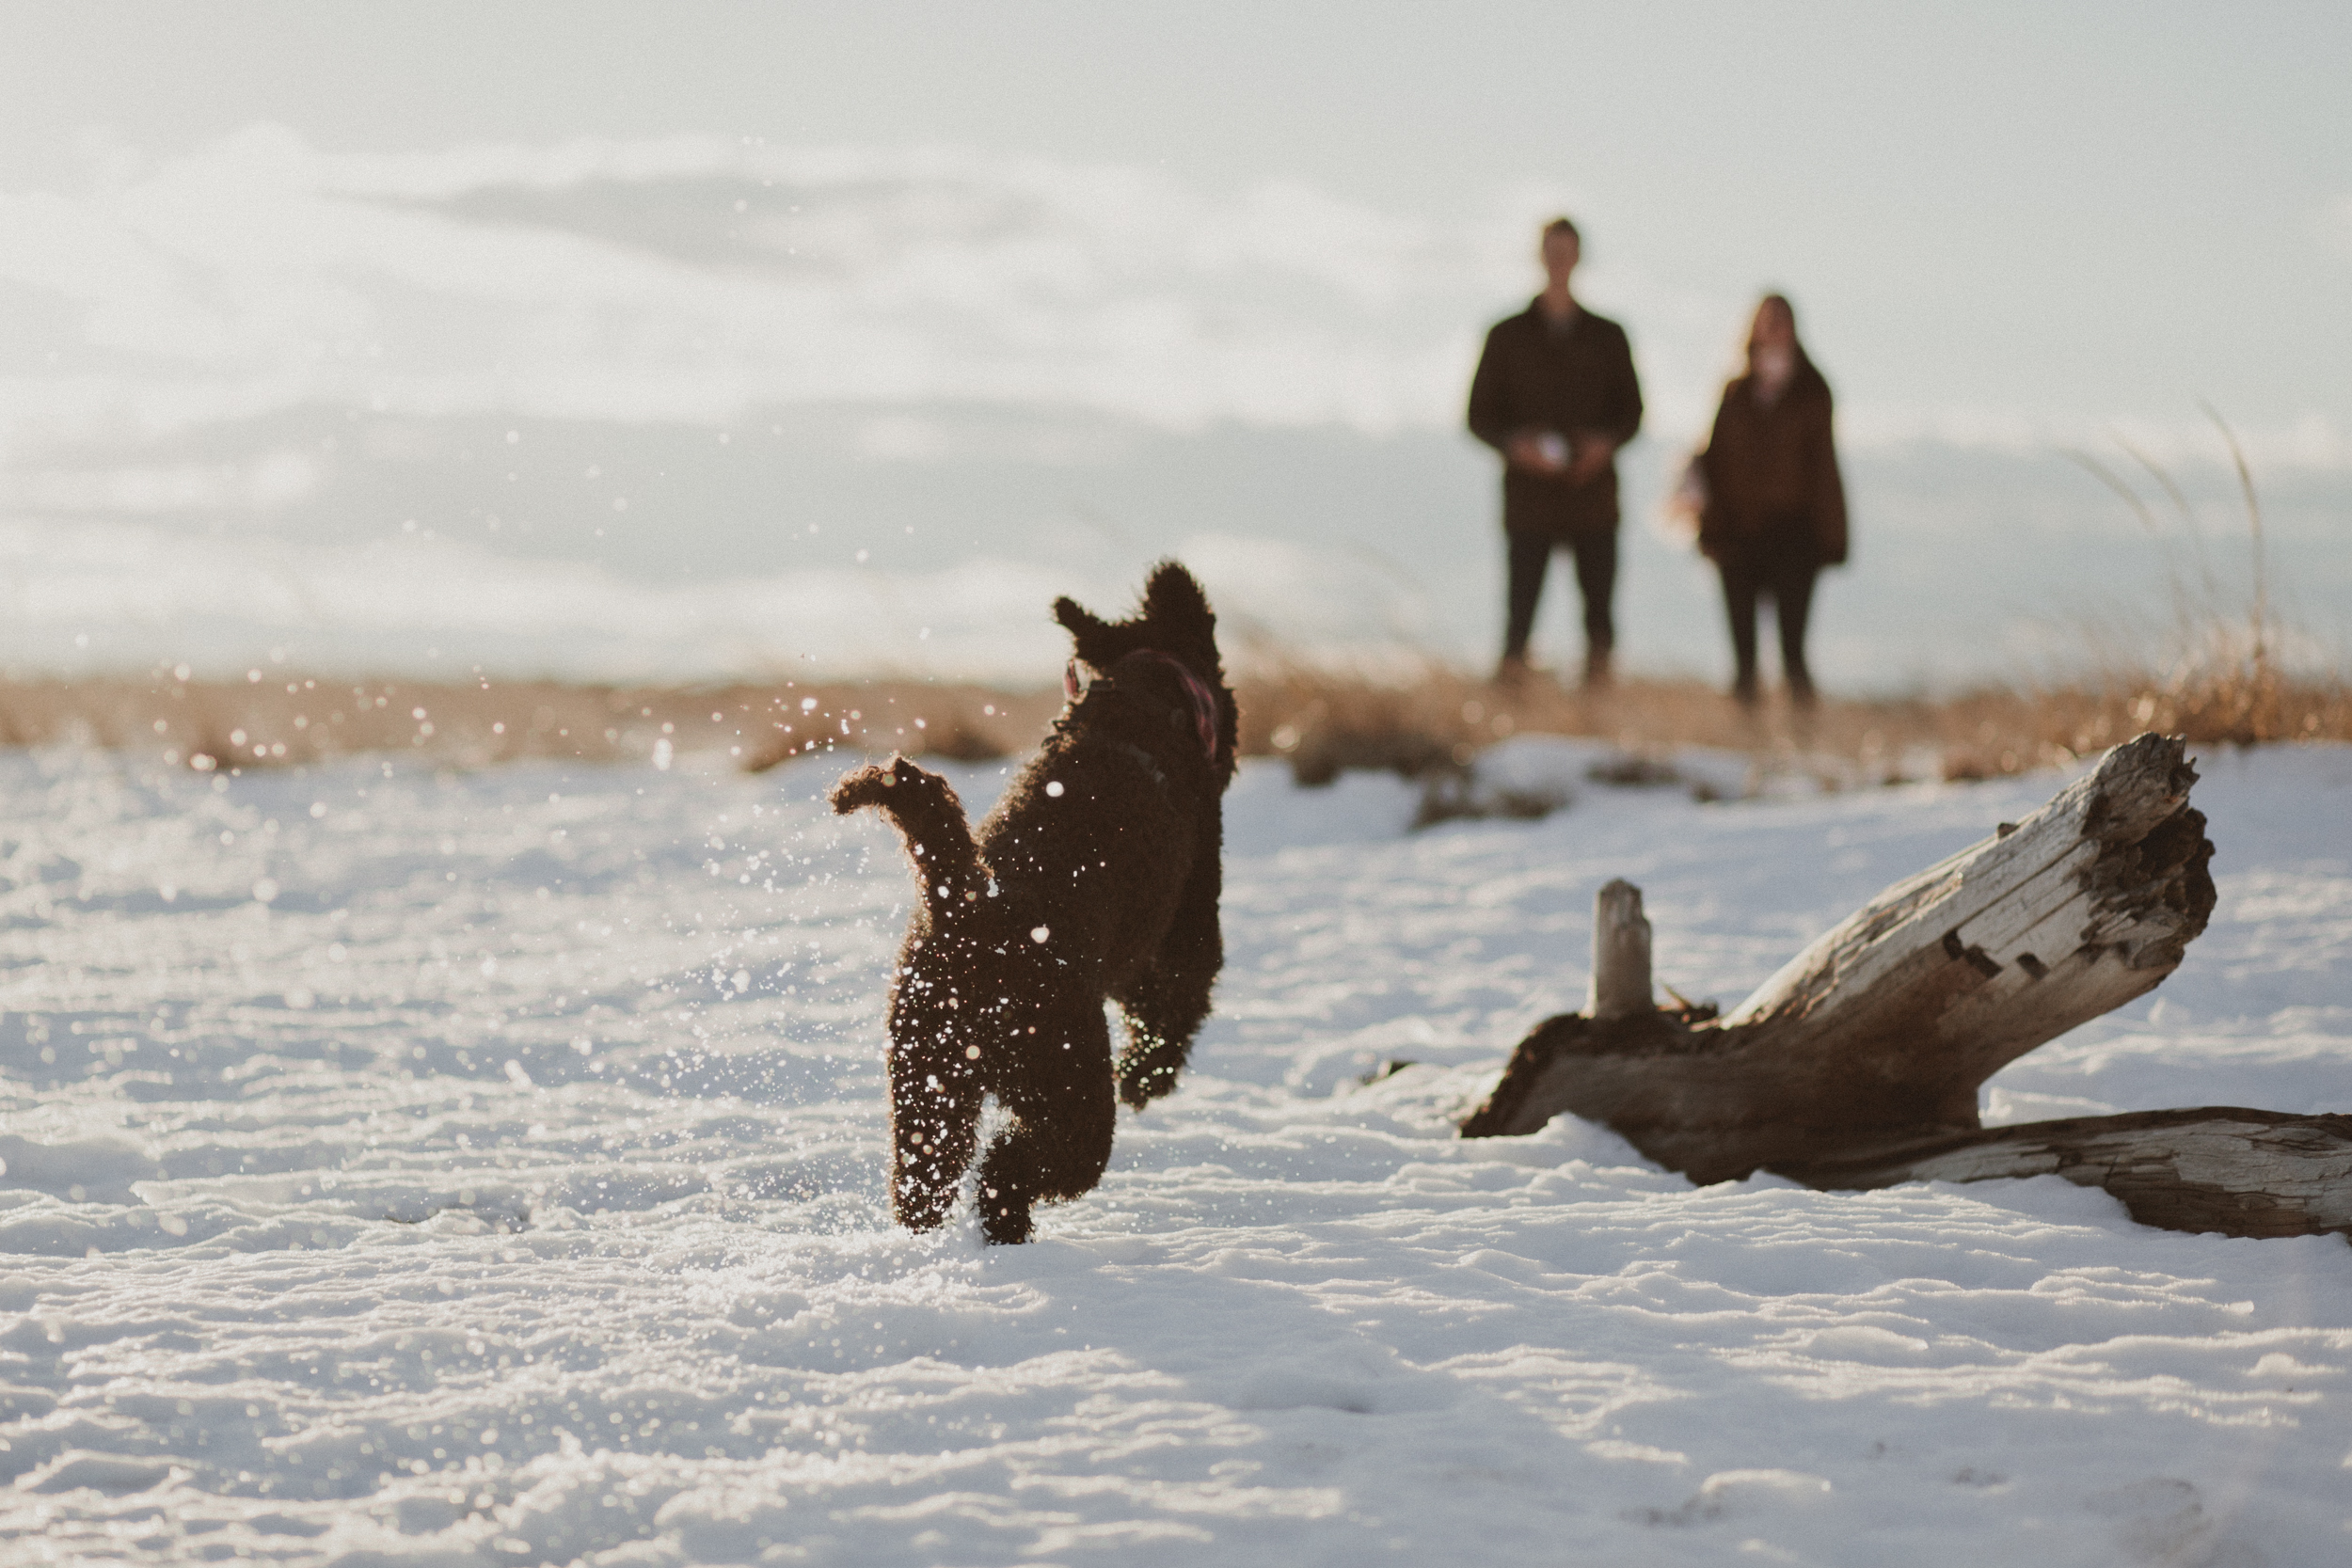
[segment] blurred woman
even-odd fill
[[[1812,592],[1819,570],[1848,560],[1848,523],[1844,493],[1833,442],[1831,389],[1799,342],[1792,306],[1784,296],[1772,293],[1758,304],[1748,337],[1745,372],[1725,386],[1708,446],[1692,460],[1692,488],[1699,492],[1699,547],[1720,571],[1736,659],[1735,699],[1747,705],[1757,703],[1756,608],[1760,596],[1773,600],[1785,676],[1791,702],[1809,705],[1815,693],[1803,648]]]

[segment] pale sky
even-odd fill
[[[1940,430],[2047,419],[2192,423],[2200,395],[2251,430],[2316,429],[2352,456],[2352,11],[2338,4],[1621,6],[1094,5],[470,4],[13,4],[0,67],[0,190],[86,189],[109,148],[164,159],[266,120],[326,153],[444,152],[475,145],[712,134],[795,148],[950,149],[985,157],[1150,170],[1210,203],[1275,181],[1407,221],[1489,230],[1568,204],[1588,229],[1589,291],[1645,338],[1726,341],[1739,306],[1767,284],[1790,290],[1851,414]]]
[[[1270,631],[1486,657],[1499,599],[1493,460],[1459,429],[1481,332],[1533,291],[1537,225],[1565,210],[1587,235],[1580,292],[1630,330],[1651,415],[1625,459],[1630,555],[1620,601],[1632,662],[1702,671],[1721,657],[1708,569],[1655,524],[1658,499],[1705,425],[1754,299],[1784,289],[1835,388],[1856,517],[1856,564],[1824,590],[1816,669],[1879,688],[2000,676],[2090,612],[2157,622],[2183,579],[2249,592],[2244,511],[2203,400],[2243,435],[2268,501],[2277,581],[2297,591],[2316,646],[2352,641],[2352,8],[2342,4],[1486,6],[641,3],[15,0],[0,19],[0,665],[26,669],[199,657],[239,669],[259,649],[384,662],[457,642],[449,584],[485,584],[479,656],[517,668],[737,673],[826,648],[948,666],[945,607],[962,604],[966,664],[1043,581],[1111,595],[1155,553],[1182,549]],[[695,582],[749,583],[730,641],[676,612]],[[2142,485],[2154,531],[2068,457],[2096,452]],[[2201,514],[2192,524],[2132,451],[2169,470]],[[631,619],[670,641],[596,641]],[[615,610],[656,581],[685,597]]]

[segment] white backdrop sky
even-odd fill
[[[16,6],[0,62],[0,546],[18,602],[0,654],[21,666],[292,648],[310,660],[360,657],[324,582],[387,550],[431,550],[416,581],[461,571],[611,621],[607,589],[580,598],[580,572],[771,581],[856,565],[889,582],[845,621],[751,631],[684,621],[662,647],[482,639],[426,598],[375,619],[453,657],[666,674],[889,643],[872,609],[920,576],[943,600],[907,622],[952,621],[959,564],[1029,561],[1112,588],[1152,550],[1274,538],[1293,550],[1258,618],[1275,629],[1320,587],[1439,651],[1484,650],[1494,598],[1489,474],[1454,431],[1479,329],[1527,293],[1534,223],[1565,208],[1587,229],[1586,295],[1631,328],[1654,410],[1648,438],[1627,459],[1641,507],[1703,422],[1755,293],[1785,286],[1839,393],[1871,593],[1824,602],[1825,664],[1852,683],[1972,674],[2084,578],[2124,591],[2174,563],[2058,450],[2129,438],[2198,485],[2219,451],[2196,400],[2224,409],[2254,451],[2323,642],[2352,602],[2341,551],[2352,450],[2352,15],[2334,6],[1626,7],[992,6],[101,4]],[[1707,667],[1713,637],[1703,575],[1652,540],[1629,563],[1629,649],[1647,662]],[[1916,581],[1949,583],[1958,531],[2046,548],[2044,597],[1989,580],[1933,637],[1872,609]],[[1375,558],[1388,588],[1341,582],[1335,543]],[[277,610],[234,585],[252,574],[303,585]],[[110,551],[148,581],[109,598]],[[418,657],[391,632],[366,658]]]

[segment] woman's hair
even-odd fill
[[[1797,329],[1797,317],[1792,304],[1785,294],[1773,291],[1762,296],[1751,317],[1743,346],[1742,360],[1742,373],[1753,373],[1756,347],[1756,325],[1766,309],[1776,304],[1787,312],[1789,322],[1795,367],[1800,374],[1814,369]]]

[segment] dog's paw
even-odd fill
[[[1033,1227],[1030,1203],[1025,1198],[1015,1198],[1008,1195],[992,1196],[983,1188],[979,1207],[984,1239],[992,1244],[1018,1244],[1026,1243],[1032,1238]]]
[[[947,1219],[956,1202],[960,1182],[940,1180],[937,1171],[922,1172],[902,1166],[894,1176],[891,1197],[895,1218],[907,1229],[920,1233],[937,1228]]]
[[[898,1224],[908,1230],[918,1234],[937,1229],[944,1224],[947,1216],[948,1206],[944,1204],[927,1204],[913,1206],[902,1204],[897,1208],[895,1216]]]
[[[1133,1110],[1141,1111],[1152,1101],[1173,1091],[1181,1071],[1181,1064],[1157,1064],[1149,1066],[1122,1066],[1118,1076],[1118,1090],[1120,1101]]]

